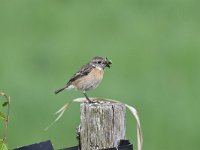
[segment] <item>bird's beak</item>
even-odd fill
[[[107,59],[106,57],[105,61],[106,67],[110,68],[110,66],[112,63],[112,61]]]

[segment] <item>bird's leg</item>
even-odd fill
[[[93,103],[92,102],[87,95],[85,91],[83,91],[84,96],[85,96],[89,103]]]

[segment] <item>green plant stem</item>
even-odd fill
[[[6,143],[7,131],[8,124],[9,120],[10,106],[10,96],[7,96],[5,93],[1,92],[0,95],[4,96],[8,104],[7,105],[7,112],[6,119],[4,121],[3,133],[2,138],[3,136],[3,142]]]

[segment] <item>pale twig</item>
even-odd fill
[[[138,150],[142,150],[142,147],[143,141],[141,128],[139,116],[137,110],[133,107],[126,104],[124,105],[129,109],[136,120],[137,124],[137,141],[138,145],[137,143],[138,147]]]
[[[67,102],[66,104],[59,109],[55,114],[59,114],[57,118],[49,125],[44,129],[46,131],[53,125],[62,117],[64,113],[67,109],[69,105]]]

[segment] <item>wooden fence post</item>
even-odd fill
[[[80,109],[81,113],[80,134],[80,146],[81,150],[95,150],[99,149],[117,147],[121,139],[125,139],[125,114],[126,108],[124,104],[111,102],[102,101],[98,103],[82,103]]]

